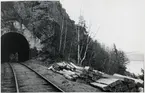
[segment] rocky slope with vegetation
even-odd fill
[[[62,6],[59,1],[18,1],[16,2],[2,2],[1,5],[2,9],[1,13],[2,17],[1,16],[2,28],[2,34],[6,31],[15,31],[19,30],[24,31],[23,26],[28,30],[30,31],[33,36],[34,40],[35,40],[39,39],[40,43],[30,48],[37,51],[35,53],[39,51],[39,52],[37,57],[41,57],[41,60],[46,61],[48,58],[55,61],[62,61],[60,60],[70,61],[82,66],[89,66],[100,71],[107,72],[105,73],[112,74],[117,73],[121,74],[125,74],[126,66],[127,59],[123,51],[117,49],[115,45],[115,43],[113,49],[109,49],[102,47],[102,46],[96,39],[95,41],[90,37],[88,32],[89,32],[85,23],[85,21],[82,16],[79,18],[80,20],[78,24],[75,24],[73,20],[71,20],[66,12],[62,7]],[[18,29],[14,26],[14,22],[18,22],[20,24]],[[36,49],[39,47],[37,46],[41,46],[40,49]]]

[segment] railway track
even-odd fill
[[[17,90],[16,91],[16,86],[13,72],[9,64],[8,63],[5,63],[1,64],[1,92],[16,92]]]
[[[64,91],[51,82],[41,75],[26,65],[21,63],[8,63],[10,68],[9,67],[9,71],[11,68],[11,72],[8,74],[12,74],[13,72],[13,78],[15,82],[13,82],[13,91],[8,91],[11,92],[18,92],[16,93],[21,92],[64,92]],[[9,92],[7,91],[1,90],[3,91],[1,92]],[[15,84],[15,88],[14,86]]]

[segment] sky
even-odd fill
[[[78,23],[78,19],[80,15],[83,15],[84,18],[88,27],[90,26],[91,28],[90,33],[91,33],[94,40],[98,40],[100,43],[104,44],[108,47],[113,47],[113,43],[115,43],[117,48],[118,49],[122,50],[127,53],[133,52],[136,53],[142,53],[145,55],[145,9],[145,0],[60,0],[60,1],[62,5],[66,10],[71,19]]]
[[[72,20],[73,20],[77,23],[78,23],[78,19],[80,15],[84,15],[83,16],[86,21],[86,24],[91,27],[91,31],[93,39],[95,39],[109,47],[113,47],[113,43],[115,43],[117,48],[127,53],[132,52],[144,53],[145,49],[145,0],[60,0],[62,7],[66,9],[66,11]],[[98,28],[98,32],[97,30]]]

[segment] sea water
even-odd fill
[[[127,71],[128,71],[137,75],[140,74],[142,74],[141,69],[141,68],[144,69],[144,61],[130,61],[127,65]]]

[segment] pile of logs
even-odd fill
[[[86,70],[84,69],[81,74],[80,73],[79,79],[81,79],[85,81],[85,83],[90,83],[95,81],[101,78],[102,76],[102,74],[98,72],[94,72],[93,70],[89,68],[90,69]]]
[[[98,87],[104,91],[115,92],[139,92],[139,88],[142,86],[140,86],[141,82],[137,82],[133,79],[129,77],[120,75],[118,74],[117,76],[117,74],[113,76],[107,75],[109,76],[104,75],[105,77],[98,80],[94,82],[90,83],[90,85],[91,85],[98,88]]]
[[[94,81],[97,80],[102,77],[102,73],[101,73],[98,71],[92,71],[94,70],[89,67],[81,67],[77,66],[72,63],[60,62],[61,63],[57,63],[53,64],[53,65],[47,69],[50,69],[58,73],[63,75],[68,79],[76,81],[84,82],[85,83],[89,83]]]
[[[77,66],[72,63],[62,62],[58,62],[60,63],[56,63],[49,67],[48,69],[52,69],[51,70],[63,75],[68,79],[70,80],[77,81],[77,82],[89,84],[94,87],[102,89],[104,91],[109,92],[107,91],[114,92],[138,92],[140,87],[142,87],[143,81],[140,81],[136,79],[121,75],[118,74],[110,75],[104,73],[96,70],[91,69],[93,68],[87,67],[83,67]]]

